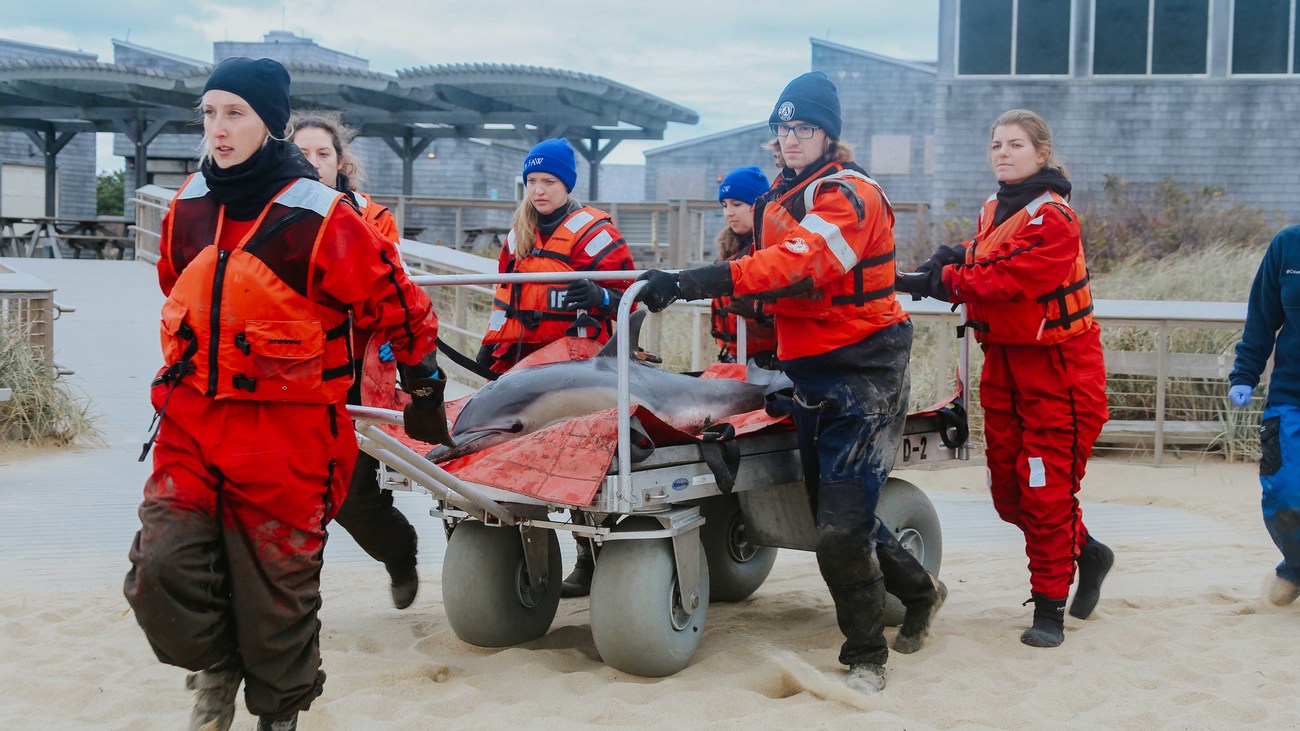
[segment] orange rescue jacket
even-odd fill
[[[286,186],[264,210],[239,245],[227,252],[216,246],[224,219],[222,207],[209,195],[203,175],[195,174],[186,181],[173,203],[169,263],[179,276],[162,309],[161,337],[164,359],[181,373],[183,382],[216,399],[305,403],[336,403],[344,401],[353,376],[350,313],[311,301],[307,290],[314,278],[315,254],[327,221],[343,194],[315,181],[302,178]]]
[[[969,318],[965,325],[974,331],[976,339],[981,343],[1050,345],[1062,342],[1087,331],[1091,327],[1093,307],[1086,264],[1076,216],[1064,198],[1052,191],[1047,191],[997,226],[992,224],[997,203],[996,195],[990,198],[981,210],[979,232],[967,247],[966,267],[974,267],[972,274],[981,275],[980,268],[1003,262],[1013,262],[1016,257],[1046,242],[1048,237],[1065,237],[1073,240],[1076,253],[1063,281],[1049,291],[1037,296],[1018,294],[1009,299],[992,299],[975,296],[968,299],[962,296],[962,286],[959,282],[954,289],[954,301],[966,301]]]
[[[549,343],[564,337],[577,318],[577,312],[564,310],[564,296],[569,283],[562,283],[498,284],[487,328],[483,344]],[[575,210],[564,220],[547,241],[543,243],[539,232],[530,254],[524,258],[515,257],[512,273],[553,273],[574,271],[571,257],[575,247],[593,227],[612,218],[609,214],[588,205]],[[610,234],[601,232],[588,246],[598,248],[608,245]],[[511,230],[505,244],[511,252],[515,251],[515,233]],[[601,331],[605,330],[603,317],[596,313],[588,313],[602,324]]]

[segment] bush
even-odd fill
[[[1138,185],[1108,174],[1104,186],[1106,201],[1086,206],[1079,215],[1090,268],[1094,271],[1108,271],[1123,262],[1161,260],[1168,256],[1201,249],[1254,250],[1268,241],[1282,223],[1277,217],[1227,197],[1223,186],[1207,185],[1198,188],[1185,188],[1168,178],[1156,185]]]
[[[24,328],[0,320],[0,387],[13,389],[10,401],[0,402],[0,448],[16,443],[24,443],[39,446],[67,445],[75,442],[102,443],[89,412],[89,404],[73,395],[64,382],[58,381],[40,353],[32,345]]]

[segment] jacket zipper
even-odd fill
[[[207,396],[215,396],[218,388],[218,352],[220,337],[221,303],[225,269],[229,258],[230,252],[222,250],[218,254],[218,261],[215,269],[210,318],[209,372]]]

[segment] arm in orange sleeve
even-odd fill
[[[855,183],[853,187],[856,200],[840,186],[824,187],[815,197],[813,206],[794,230],[775,246],[763,241],[763,247],[753,254],[730,262],[736,296],[754,295],[801,285],[798,289],[813,289],[842,277],[863,259],[885,254],[893,251],[892,227],[893,216],[882,195],[875,187],[865,183]]]
[[[377,206],[378,212],[370,222],[383,237],[392,242],[396,243],[400,242],[400,234],[398,230],[395,218],[389,209],[372,202],[371,205]]]
[[[161,290],[165,296],[169,296],[179,276],[173,266],[171,255],[171,239],[172,225],[174,218],[174,208],[169,208],[162,221],[159,242],[159,260],[157,264],[157,272]]]
[[[955,264],[944,267],[943,280],[951,295],[950,302],[1007,301],[1018,297],[1035,298],[1055,289],[1066,279],[1082,245],[1077,217],[1067,213],[1054,205],[1044,205],[1039,210],[1039,221],[1025,226],[1000,247],[1000,255],[968,264]]]
[[[592,227],[574,247],[570,260],[575,271],[614,271],[635,269],[631,252],[622,235],[611,221]],[[607,280],[598,282],[599,286],[615,292],[623,292],[633,282],[629,280]]]
[[[392,252],[392,244],[381,239],[377,231],[348,206],[337,205],[326,224],[326,230],[315,252],[317,279],[309,295],[312,300],[351,307],[356,327],[371,331],[380,342],[389,342],[398,361],[406,365],[414,365],[435,348],[437,321],[431,302],[423,290],[412,282]]]

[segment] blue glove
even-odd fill
[[[1252,387],[1242,384],[1238,385],[1233,385],[1230,389],[1228,395],[1229,399],[1233,406],[1240,408],[1246,407],[1250,404],[1252,396]]]
[[[392,351],[391,343],[384,343],[379,347],[378,354],[379,361],[385,363],[392,362],[396,359]]]

